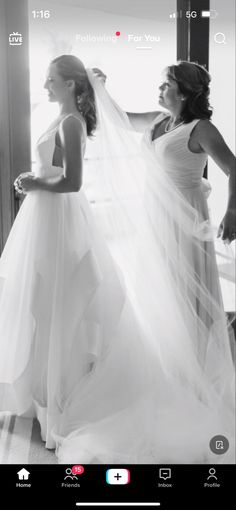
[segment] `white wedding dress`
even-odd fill
[[[224,397],[203,372],[189,338],[189,332],[171,284],[161,255],[156,261],[155,288],[158,304],[153,313],[156,326],[154,343],[150,340],[149,325],[138,311],[136,300],[126,292],[126,278],[113,258],[101,234],[82,188],[78,193],[59,194],[42,191],[31,191],[25,199],[15,220],[0,261],[0,409],[21,415],[31,408],[40,421],[42,438],[48,448],[55,448],[60,463],[199,463],[234,462],[232,389],[231,362]],[[37,164],[36,175],[49,177],[62,174],[63,169],[52,165],[56,133],[58,125],[43,134],[37,144]],[[209,448],[210,439],[217,434],[224,434],[230,441],[229,451],[221,456],[214,455]],[[147,308],[152,309],[151,294],[142,296]],[[84,125],[83,145],[85,150],[86,134]],[[94,365],[91,372],[88,365],[92,361]],[[145,278],[145,260],[143,260],[143,272]]]

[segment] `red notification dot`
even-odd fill
[[[117,31],[116,34],[116,36],[120,36],[121,35],[120,31]]]
[[[72,467],[72,472],[74,475],[81,474],[84,472],[84,467],[80,465],[76,465]]]

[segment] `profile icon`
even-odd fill
[[[208,475],[207,480],[212,479],[213,479],[217,480],[216,471],[216,469],[214,468],[210,468],[209,471],[209,477]]]

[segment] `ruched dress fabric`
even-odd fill
[[[0,261],[1,294],[0,299],[0,409],[20,415],[31,409],[40,422],[42,438],[48,448],[55,448],[59,463],[199,463],[234,462],[233,445],[224,456],[216,457],[209,448],[210,439],[217,434],[231,435],[227,420],[220,415],[214,401],[209,403],[207,383],[195,367],[190,354],[180,351],[179,356],[186,356],[186,372],[197,373],[198,383],[186,384],[185,373],[168,372],[163,357],[158,358],[158,350],[153,350],[126,291],[125,280],[100,233],[91,209],[82,188],[79,192],[63,194],[40,191],[30,192],[24,200],[13,226]],[[169,327],[168,311],[162,304],[167,303],[171,306],[171,291],[166,283],[162,268],[159,268],[160,294],[160,308],[157,312],[158,320],[157,340],[172,337],[172,341],[182,337],[182,324],[178,315],[173,313]],[[43,134],[37,144],[37,164],[36,175],[43,177],[60,175],[63,169],[52,165],[57,125]],[[183,189],[189,199],[200,203],[203,216],[208,216],[203,196],[199,202],[201,172],[192,171],[188,186]],[[170,153],[164,149],[168,137],[181,137],[181,131],[191,128],[184,126],[156,142],[159,146],[158,157],[162,154],[166,161],[171,161]],[[202,168],[206,157],[188,154],[186,147],[186,153],[192,162],[202,157]],[[186,174],[178,175],[178,185],[186,181]],[[84,150],[86,142],[86,131],[84,125]],[[88,364],[92,361],[94,365],[91,372]],[[177,179],[173,168],[173,178]]]

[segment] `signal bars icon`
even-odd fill
[[[180,12],[175,12],[170,14],[169,17],[173,19],[180,18],[182,18],[182,10],[178,11]]]

